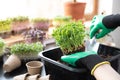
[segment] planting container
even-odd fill
[[[86,68],[82,67],[80,68],[74,67],[64,63],[61,63],[60,59],[63,54],[60,48],[58,47],[54,47],[54,48],[43,51],[39,53],[39,57],[41,58],[44,63],[46,71],[46,74],[50,74],[51,76],[51,80],[97,80],[92,76],[90,74],[90,70],[89,72]],[[120,73],[120,63],[119,65],[120,57],[120,49],[113,47],[108,46],[101,44],[99,46],[98,53],[100,56],[109,61],[110,61],[110,62],[112,66],[116,71]]]
[[[89,72],[86,72],[88,71],[84,68],[77,68],[64,64],[63,64],[59,62],[58,62],[60,58],[63,54],[60,48],[59,47],[55,47],[55,48],[52,49],[52,48],[42,52],[39,54],[40,58],[44,61],[46,72],[46,73],[51,75],[51,80],[74,80],[72,79],[77,80],[81,80],[79,79],[86,80],[90,80],[88,79],[94,80],[92,76],[91,77]]]
[[[29,22],[30,21],[26,20],[22,22],[18,21],[14,22],[14,20],[11,24],[12,31],[15,33],[21,33],[26,30],[27,30],[29,26]]]
[[[49,25],[49,21],[48,20],[46,21],[42,21],[34,22],[33,24],[34,28],[36,28],[44,31],[48,31]]]
[[[31,61],[26,63],[27,69],[29,74],[34,75],[39,74],[43,65],[43,63],[39,61]]]
[[[40,57],[39,59],[33,59],[25,60],[21,60],[21,66],[20,66],[12,71],[10,72],[8,72],[4,71],[3,67],[4,63],[4,59],[6,59],[6,58],[5,54],[2,59],[2,61],[0,61],[0,80],[13,80],[14,77],[20,75],[27,73],[28,73],[27,66],[26,68],[26,63],[34,60],[40,61]],[[21,80],[20,78],[19,80]],[[32,78],[31,80],[33,80]]]
[[[3,65],[3,70],[7,71],[5,72],[10,72],[21,66],[21,60],[17,57],[19,56],[17,56],[13,54],[14,55],[10,55],[8,59],[7,59]]]

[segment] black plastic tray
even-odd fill
[[[75,67],[59,62],[60,58],[63,54],[60,48],[59,47],[55,47],[53,48],[48,50],[42,51],[44,52],[39,53],[40,58],[44,61],[46,72],[46,73],[51,75],[51,80],[95,80],[95,78],[94,77],[90,75],[89,71],[85,68],[81,68],[83,67],[79,68]],[[117,61],[120,61],[119,58],[120,58],[120,54],[119,53],[120,49],[113,47],[108,46],[101,44],[100,45],[98,50],[98,54],[105,57],[103,58],[107,60],[108,60],[112,63],[111,64],[116,71],[119,72],[120,63]],[[111,56],[108,58],[106,57]],[[107,53],[109,54],[106,54]]]

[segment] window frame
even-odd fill
[[[98,7],[99,1],[97,0],[93,0],[93,9],[91,13],[85,13],[84,17],[85,19],[85,21],[91,20],[92,19],[94,15],[98,14]]]

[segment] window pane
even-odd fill
[[[67,1],[73,1],[71,0],[0,0],[0,8],[1,12],[0,14],[0,18],[4,18],[8,17],[19,16],[19,15],[28,16],[31,18],[36,17],[46,17],[50,18],[60,15],[64,15],[64,3]],[[95,0],[84,0],[84,2],[88,2],[87,3],[86,8],[85,10],[85,13],[91,13],[93,9],[93,1]],[[82,0],[76,0],[80,2],[81,1],[83,2]]]

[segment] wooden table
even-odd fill
[[[23,36],[21,35],[16,35],[14,36],[10,36],[9,38],[3,39],[5,40],[5,44],[8,46],[9,46],[15,43],[23,42],[24,40]]]

